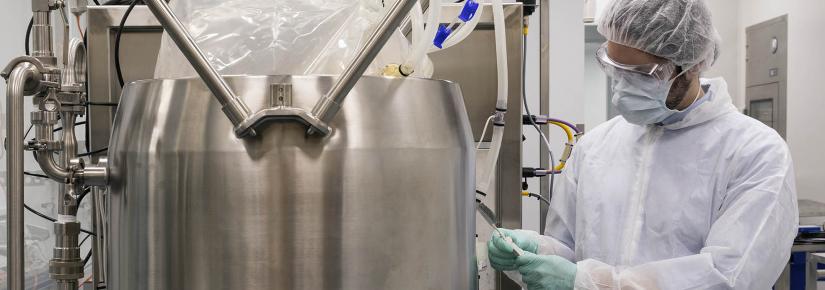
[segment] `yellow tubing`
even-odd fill
[[[549,123],[553,124],[563,129],[567,135],[568,141],[566,145],[569,149],[574,142],[574,136],[571,129],[566,125],[562,123],[550,121]],[[566,162],[569,157],[571,150],[565,150],[565,152],[557,165],[553,170],[559,172],[563,170],[566,164]]]

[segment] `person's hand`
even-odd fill
[[[576,264],[558,256],[537,255],[532,253],[527,253],[516,258],[516,265],[528,290],[573,290],[577,268]]]
[[[516,255],[511,245],[494,231],[493,236],[488,243],[488,255],[493,268],[500,271],[513,271],[517,269],[516,264]],[[537,234],[527,231],[517,230],[499,229],[506,236],[512,239],[514,244],[526,252],[537,253],[538,247],[538,239]]]

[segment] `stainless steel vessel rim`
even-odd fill
[[[310,79],[330,78],[335,79],[339,75],[317,74],[315,75],[221,75],[225,79],[267,79],[271,78],[284,77]],[[435,79],[412,77],[375,76],[365,76],[367,75],[361,77],[361,79],[372,79],[395,80],[409,80],[417,82],[436,82],[451,85],[458,85],[454,81],[448,80]],[[151,79],[138,80],[128,83],[127,86],[132,84],[136,85],[140,84],[167,81],[186,81],[201,80],[196,75],[195,77],[177,78]]]

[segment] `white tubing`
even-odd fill
[[[496,105],[498,109],[502,109],[506,111],[507,107],[508,87],[508,81],[507,44],[505,29],[505,18],[503,8],[502,0],[492,0],[493,6],[494,30],[496,47],[496,51],[498,75],[498,84],[497,89],[498,97]]]
[[[474,31],[481,18],[483,14],[484,8],[480,3],[479,7],[476,13],[471,20],[463,24],[449,37],[445,41],[442,46],[442,48],[434,47],[436,46],[431,47],[430,52],[434,52],[440,50],[449,48],[461,42]]]
[[[423,12],[420,1],[417,1],[413,8],[411,13],[412,39],[412,44],[416,44],[420,42],[424,31],[424,23]]]
[[[494,28],[498,76],[496,111],[496,121],[503,123],[505,113],[507,109],[508,85],[508,70],[505,27],[503,5],[501,0],[492,0],[493,9]],[[504,134],[504,125],[499,125],[494,127],[493,132],[493,138],[490,151],[487,157],[487,163],[486,171],[482,171],[481,177],[477,181],[477,190],[486,193],[490,192],[490,186],[496,170]]]
[[[423,38],[419,39],[418,43],[413,43],[413,49],[405,64],[406,66],[413,67],[415,70],[420,65],[428,50],[428,47],[433,45],[432,42],[437,32],[440,23],[441,5],[441,0],[430,0],[430,5],[428,9],[429,14],[427,18],[426,27],[423,33]]]

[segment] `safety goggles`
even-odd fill
[[[605,43],[596,51],[596,58],[605,73],[612,78],[616,78],[618,73],[629,72],[651,77],[663,81],[669,81],[673,76],[673,74],[676,69],[676,65],[670,62],[663,64],[654,63],[638,65],[629,65],[620,63],[610,58],[607,53],[607,43]]]

